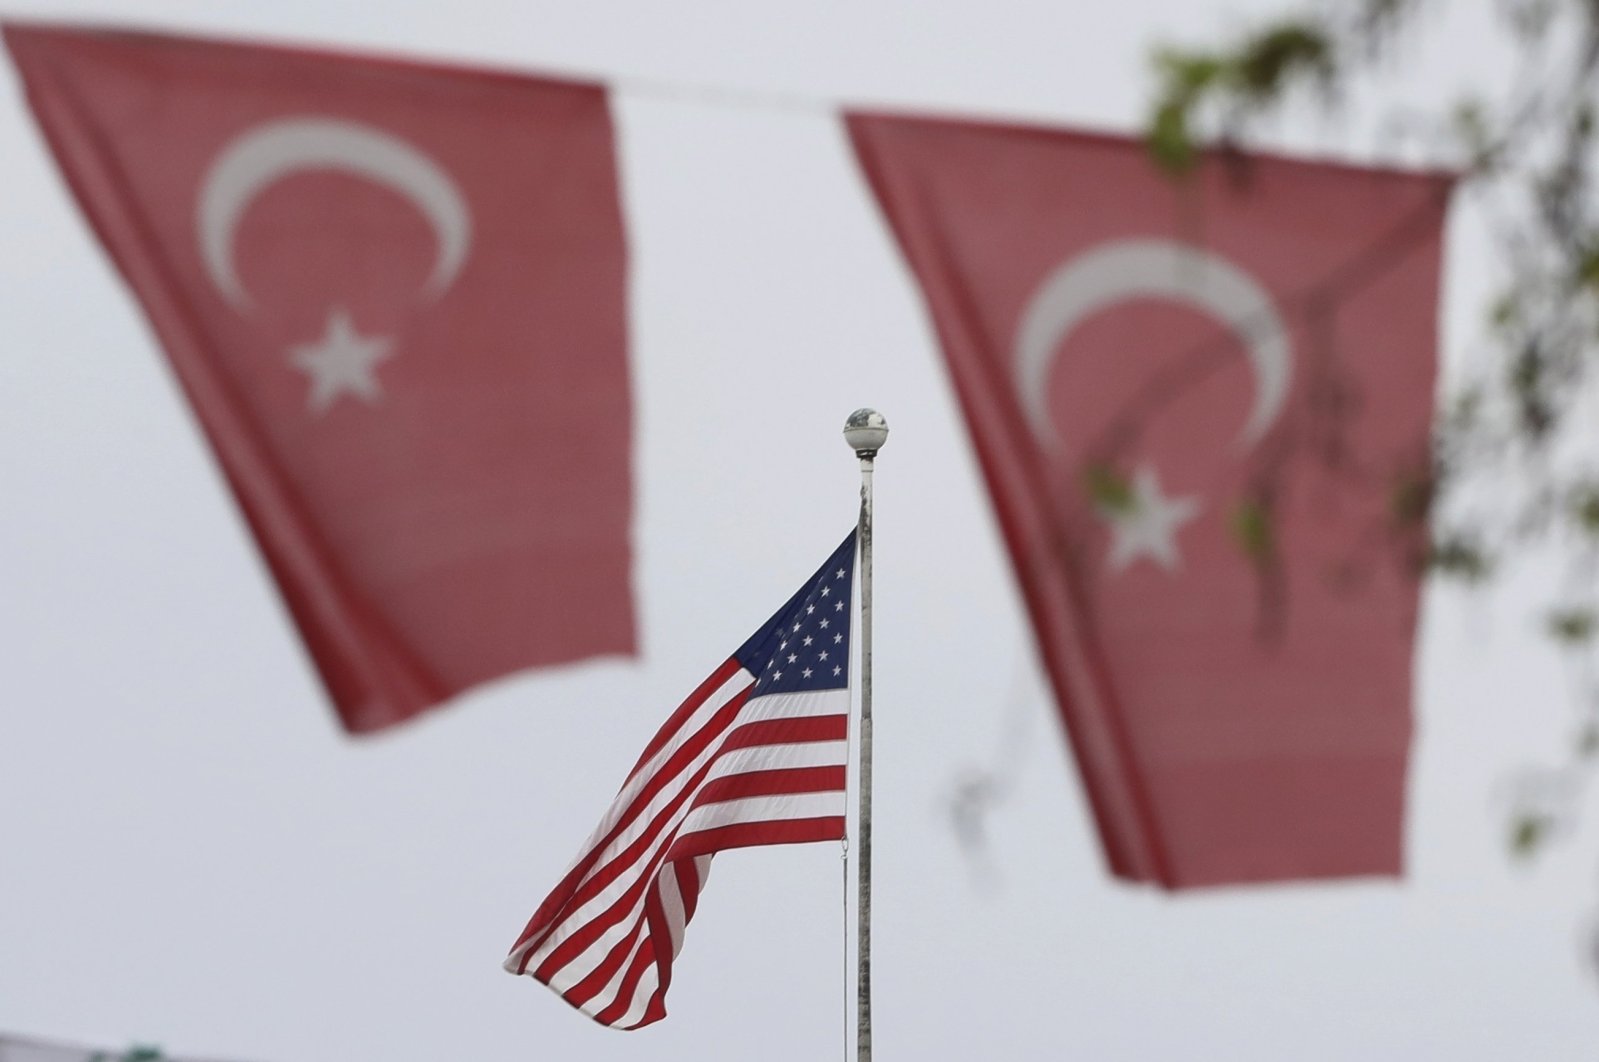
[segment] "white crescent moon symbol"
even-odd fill
[[[1227,324],[1243,341],[1256,372],[1255,401],[1237,442],[1241,446],[1253,445],[1271,427],[1286,401],[1292,370],[1291,347],[1283,321],[1269,295],[1245,272],[1214,254],[1168,240],[1133,239],[1103,245],[1067,261],[1053,271],[1038,288],[1022,316],[1016,347],[1017,379],[1020,397],[1041,439],[1053,436],[1045,388],[1061,340],[1088,317],[1114,304],[1139,298],[1155,298],[1189,304]]]
[[[255,127],[226,144],[207,173],[197,207],[198,231],[204,265],[219,290],[238,307],[248,306],[249,298],[235,270],[231,250],[235,228],[246,207],[264,188],[287,174],[301,170],[328,169],[344,171],[390,187],[410,199],[432,224],[438,244],[437,257],[426,291],[435,298],[449,286],[463,264],[470,241],[471,220],[464,199],[447,173],[434,161],[403,140],[364,124],[325,118],[299,117],[276,120]]]

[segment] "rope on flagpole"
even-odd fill
[[[889,434],[886,420],[877,411],[862,407],[848,417],[844,430],[845,440],[860,460],[861,486],[858,537],[859,554],[858,577],[860,608],[859,648],[860,673],[859,770],[859,813],[857,825],[857,893],[856,1062],[871,1062],[870,972],[872,721],[871,703],[872,675],[871,619],[872,615],[872,547],[873,515],[872,479],[875,457]]]

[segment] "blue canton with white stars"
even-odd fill
[[[856,532],[852,532],[810,581],[733,655],[745,669],[758,678],[750,697],[768,694],[840,689],[849,686],[851,595],[856,557]]]

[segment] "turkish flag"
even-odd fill
[[[1182,181],[1160,173],[1137,141],[1029,127],[853,114],[847,124],[859,160],[923,291],[980,459],[1113,873],[1170,887],[1400,872],[1419,574],[1436,358],[1435,316],[1448,177],[1232,154],[1208,156]]]
[[[625,256],[607,95],[599,85],[296,50],[118,32],[10,24],[4,34],[35,115],[78,202],[145,310],[256,537],[347,729],[368,732],[403,720],[470,686],[518,669],[635,650],[630,578],[630,403],[624,310]]]

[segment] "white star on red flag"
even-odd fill
[[[342,394],[352,394],[373,405],[383,395],[375,373],[376,363],[391,355],[391,341],[378,337],[364,337],[357,333],[347,311],[336,308],[330,312],[325,333],[319,342],[295,346],[292,351],[292,363],[311,377],[311,391],[307,399],[310,410],[323,414]]]

